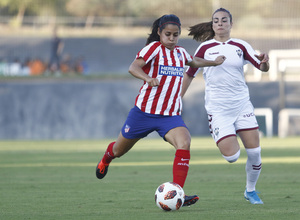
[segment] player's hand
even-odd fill
[[[259,69],[264,72],[267,72],[269,69],[269,58],[268,54],[263,53],[259,55],[255,55],[256,58],[261,61]]]
[[[218,56],[215,60],[215,64],[218,65],[222,64],[226,59],[226,57],[222,55],[220,56]]]
[[[269,57],[268,54],[263,53],[259,55],[255,55],[256,58],[262,62],[260,63],[267,63],[269,61]]]
[[[159,80],[158,79],[149,77],[146,81],[147,82],[149,86],[154,87],[160,86],[159,85]]]

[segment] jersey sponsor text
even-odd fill
[[[178,76],[183,77],[184,68],[182,67],[170,66],[160,65],[159,68],[159,73],[160,75],[173,76]]]

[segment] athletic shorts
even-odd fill
[[[247,130],[251,130],[258,129],[258,125],[254,112],[254,108],[250,101],[248,101],[237,115],[225,113],[224,114],[222,113],[208,114],[209,127],[211,135],[217,144],[222,140],[227,137],[232,136],[236,136],[236,134],[240,131]]]
[[[184,122],[180,115],[172,116],[168,116],[151,114],[143,112],[139,108],[135,106],[130,111],[121,131],[123,136],[128,139],[144,138],[153,131],[157,131],[159,135],[165,139],[164,137],[167,133],[169,131],[174,128],[179,127],[187,127]]]

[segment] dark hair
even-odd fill
[[[167,24],[173,24],[178,26],[180,31],[181,31],[181,24],[180,20],[177,16],[173,14],[168,14],[170,15],[164,15],[158,19],[154,21],[153,26],[152,24],[152,29],[151,33],[148,38],[146,44],[147,45],[150,43],[154,41],[160,41],[160,37],[157,32],[158,32],[158,29],[160,33],[163,29],[164,29]]]
[[[208,22],[206,22],[195,25],[190,27],[189,30],[190,31],[188,35],[193,37],[194,40],[203,42],[212,39],[215,35],[215,34],[212,28],[212,21]],[[231,13],[227,10],[223,8],[219,8],[213,13],[212,18],[214,14],[221,11],[228,13],[228,14],[230,18],[230,22],[232,22],[232,17]]]
[[[232,15],[231,14],[227,9],[223,8],[220,8],[218,9],[213,13],[212,18],[214,14],[220,11],[228,13],[228,14],[230,18],[230,22],[232,22]]]

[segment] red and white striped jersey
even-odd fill
[[[146,46],[137,54],[136,58],[143,58],[146,64],[143,68],[144,72],[153,78],[157,78],[161,84],[157,87],[151,87],[145,81],[136,99],[135,105],[145,113],[165,115],[171,116],[176,115],[180,115],[182,110],[182,101],[181,96],[182,82],[185,64],[191,62],[193,58],[183,47],[177,46],[172,51],[168,49],[159,42],[155,41]]]

